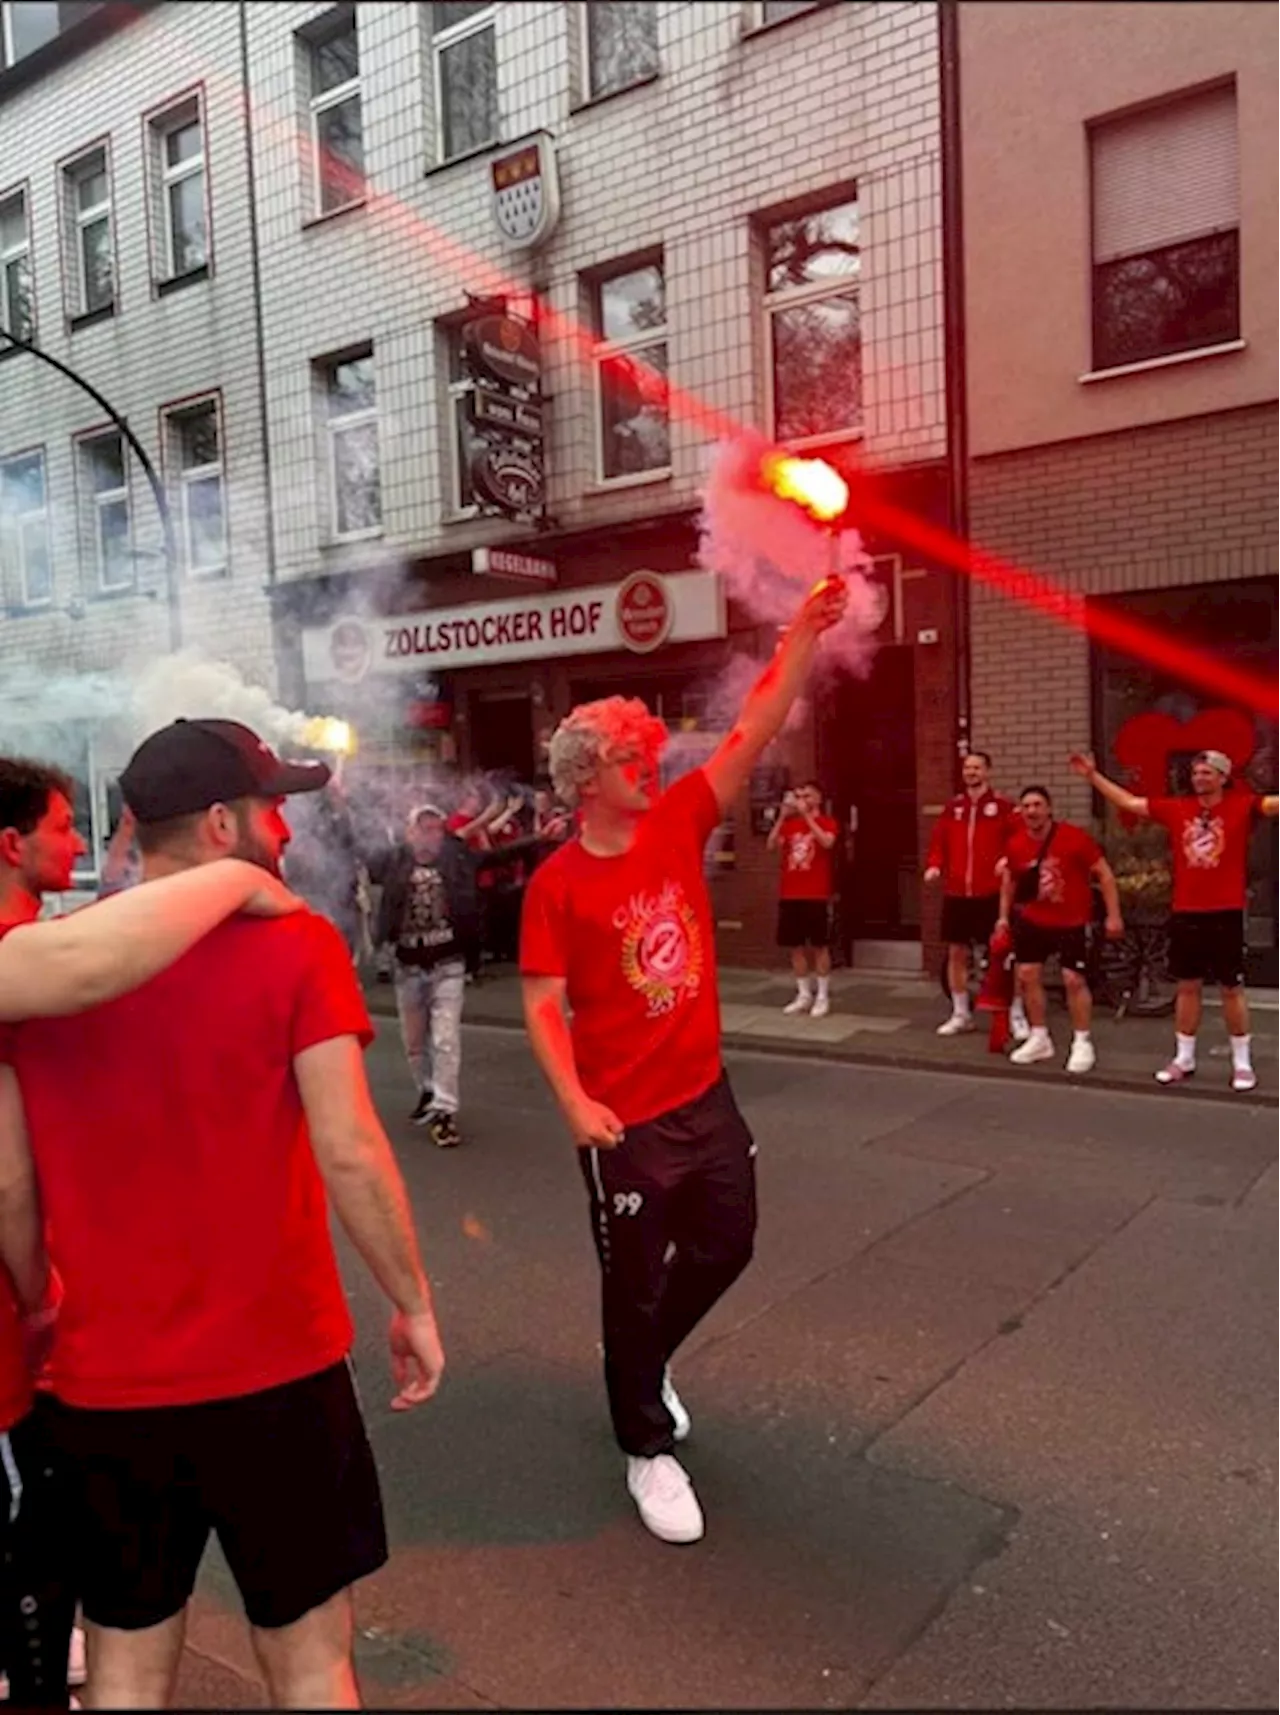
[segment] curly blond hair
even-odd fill
[[[635,751],[655,764],[669,736],[663,722],[651,714],[641,699],[615,696],[577,706],[557,727],[550,742],[549,761],[552,780],[558,797],[571,808],[580,802],[582,789],[595,779],[602,765],[629,751]]]

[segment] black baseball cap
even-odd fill
[[[274,798],[322,789],[332,777],[330,767],[322,762],[284,761],[246,725],[234,721],[213,719],[179,720],[149,736],[136,750],[118,781],[125,801],[139,823],[157,823],[246,797]]]

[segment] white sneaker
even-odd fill
[[[673,1436],[677,1443],[685,1441],[690,1435],[692,1426],[691,1418],[677,1393],[671,1380],[670,1371],[666,1369],[663,1376],[661,1395],[662,1402],[673,1420]]]
[[[814,1003],[814,997],[810,993],[800,992],[782,1009],[785,1015],[792,1016],[808,1012]]]
[[[952,1037],[974,1030],[974,1025],[971,1015],[967,1014],[962,1015],[953,1013],[944,1023],[937,1027],[936,1034],[940,1037]]]
[[[1029,1039],[1031,1027],[1024,1011],[1020,1009],[1010,1009],[1009,1018],[1009,1025],[1010,1033],[1016,1043],[1021,1044]]]
[[[828,996],[819,994],[816,998],[811,1009],[811,1016],[816,1019],[822,1018],[828,1015],[830,1011],[830,1000]]]
[[[1039,1038],[1032,1036],[1009,1056],[1011,1064],[1026,1066],[1055,1058],[1055,1050],[1051,1039],[1044,1037]]]
[[[71,1631],[67,1676],[68,1687],[75,1688],[84,1686],[87,1676],[85,1632],[76,1625]]]
[[[1073,1042],[1066,1065],[1066,1071],[1070,1074],[1079,1075],[1087,1073],[1093,1069],[1096,1063],[1096,1051],[1091,1041],[1077,1041]]]
[[[652,1458],[627,1456],[627,1487],[638,1508],[642,1522],[653,1535],[662,1541],[675,1544],[688,1544],[700,1540],[704,1533],[703,1516],[689,1477],[678,1461],[671,1454],[660,1454]]]

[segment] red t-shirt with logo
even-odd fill
[[[1246,904],[1248,843],[1253,819],[1262,802],[1255,792],[1228,789],[1218,805],[1204,809],[1195,797],[1159,798],[1149,800],[1150,817],[1165,827],[1169,833],[1173,875],[1173,911],[1178,912],[1210,912],[1244,910]]]
[[[50,1389],[69,1404],[90,1409],[182,1405],[255,1392],[312,1374],[342,1359],[351,1345],[352,1325],[332,1246],[325,1190],[312,1152],[292,1062],[302,1050],[341,1035],[371,1040],[367,1011],[341,936],[323,917],[305,912],[274,920],[233,917],[210,933],[172,966],[133,993],[72,1018],[31,1021],[16,1027],[10,1055],[22,1092],[55,1264],[66,1287],[49,1374]]]
[[[1037,898],[1017,908],[1028,922],[1050,929],[1068,929],[1086,926],[1092,918],[1092,870],[1104,854],[1091,834],[1069,823],[1059,822],[1039,870]],[[1024,826],[1017,826],[1009,837],[1005,855],[1015,881],[1035,862],[1046,836],[1033,836]]]
[[[640,821],[632,849],[618,857],[599,857],[586,852],[577,838],[557,850],[535,872],[524,899],[520,962],[522,974],[565,977],[577,1071],[587,1094],[612,1108],[625,1125],[637,1125],[693,1100],[714,1084],[721,1074],[720,1029],[713,923],[703,871],[703,847],[722,815],[705,773],[699,768],[675,783]]]
[[[780,833],[781,865],[780,898],[784,900],[829,900],[833,894],[834,847],[826,848],[819,842],[809,821],[804,816],[789,816],[783,821]],[[813,820],[824,833],[838,835],[838,825],[826,815],[818,815]]]
[[[6,1432],[27,1414],[33,1402],[32,1380],[27,1367],[18,1306],[7,1270],[0,1266],[0,1433]],[[0,1021],[0,1063],[9,1060],[14,1038],[14,1027]],[[0,939],[18,925],[0,925]],[[0,1077],[11,1076],[0,1064]]]

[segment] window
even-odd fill
[[[1239,338],[1239,184],[1235,89],[1229,86],[1201,92],[1134,115],[1096,125],[1090,131],[1093,202],[1093,368],[1103,370],[1229,342]]]
[[[3,556],[6,588],[16,593],[23,606],[46,605],[52,600],[53,588],[44,453],[36,450],[0,462],[0,552]]]
[[[438,155],[445,162],[498,141],[499,130],[496,48],[496,5],[484,3],[439,3],[431,5],[432,20]]]
[[[333,537],[340,540],[378,534],[382,524],[375,378],[372,351],[363,352],[319,365],[323,389],[331,508],[330,524]]]
[[[657,7],[643,0],[594,0],[585,10],[589,97],[596,98],[622,90],[656,76],[659,70]]]
[[[176,472],[176,497],[184,564],[191,573],[207,573],[223,569],[227,562],[224,479],[218,404],[214,398],[171,410],[165,417],[165,447],[169,468]]]
[[[64,169],[63,177],[66,220],[71,244],[70,299],[73,315],[87,314],[110,307],[114,301],[114,271],[111,188],[106,147],[96,149]]]
[[[0,14],[0,66],[7,68],[55,38],[61,27],[58,0],[4,0]]]
[[[354,7],[343,7],[322,23],[323,32],[309,36],[311,139],[314,167],[314,206],[321,215],[361,200],[365,193],[363,138],[356,17]]]
[[[476,443],[468,415],[468,399],[474,387],[463,365],[461,328],[451,327],[446,330],[448,391],[447,417],[449,440],[447,455],[448,473],[448,509],[455,516],[468,514],[477,506],[471,475],[471,457]]]
[[[91,535],[98,588],[105,593],[132,587],[135,580],[127,465],[124,443],[119,433],[110,432],[80,441],[79,449],[87,527]]]
[[[825,5],[830,4],[832,0],[758,0],[753,9],[752,23],[754,27],[761,27],[779,22],[806,12],[814,11]]]
[[[31,340],[34,329],[34,313],[29,231],[27,219],[25,192],[18,191],[0,201],[0,327],[20,338]]]
[[[852,199],[798,216],[769,222],[764,229],[765,304],[771,432],[779,441],[792,442],[834,437],[859,430],[862,420],[862,361],[859,294],[860,250],[858,202]]]
[[[664,471],[670,467],[665,290],[663,263],[655,261],[599,278],[594,283],[594,318],[597,340],[594,354],[598,476],[602,481]]]
[[[178,279],[204,268],[209,258],[206,194],[204,126],[198,96],[191,98],[152,121],[152,149],[161,201],[159,224],[164,248],[157,259],[159,277],[164,280]]]

